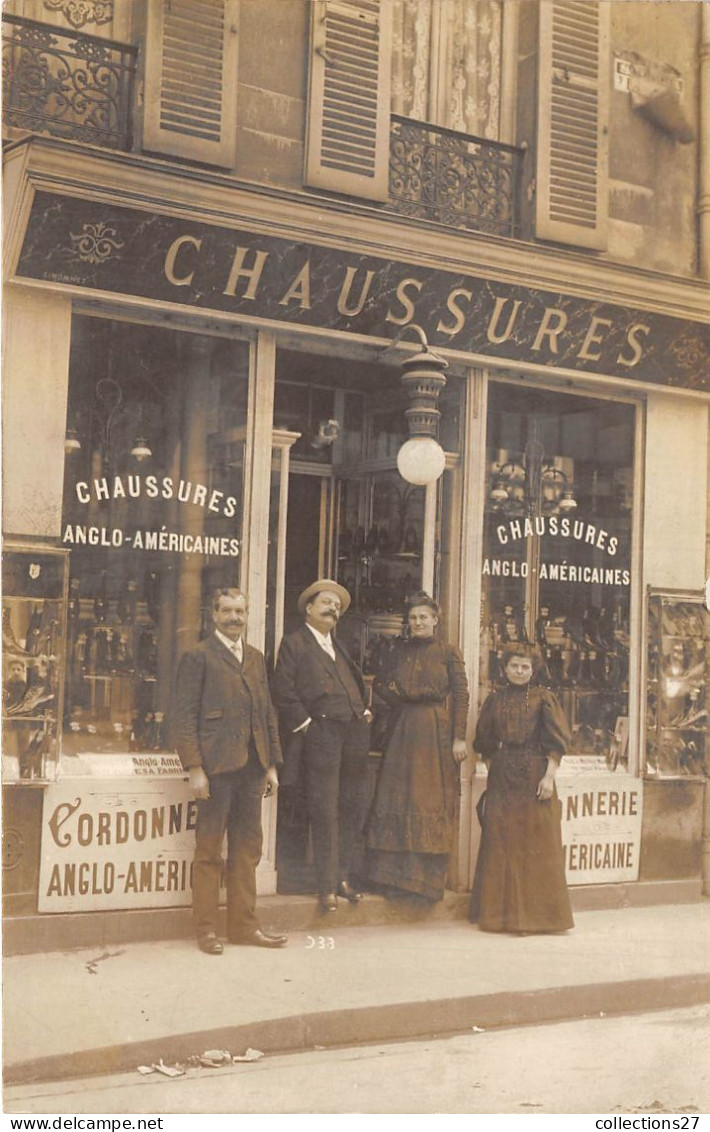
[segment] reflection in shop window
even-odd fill
[[[181,653],[211,629],[209,593],[216,586],[238,584],[243,507],[243,472],[247,406],[248,347],[242,343],[88,318],[75,318],[73,325],[68,404],[62,542],[70,552],[70,567],[63,753],[74,754],[120,751],[161,751],[169,748],[170,703],[175,665]]]
[[[58,743],[58,722],[61,718],[63,690],[63,671],[61,663],[64,644],[66,589],[66,554],[54,548],[17,544],[6,541],[2,562],[3,670],[2,705],[2,769],[4,782],[55,778]]]
[[[669,776],[706,776],[710,770],[708,755],[707,688],[710,669],[710,614],[699,595],[660,591],[648,595],[648,636],[646,726],[646,771],[648,775]]]
[[[544,658],[543,681],[557,693],[573,733],[572,755],[595,756],[614,769],[627,763],[629,648],[634,429],[634,406],[498,384],[491,386],[487,428],[487,469],[483,569],[483,643],[481,661],[482,692],[504,681],[500,657],[508,641],[535,641]]]

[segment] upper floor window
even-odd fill
[[[431,0],[393,0],[392,61],[392,112],[461,132],[496,140],[499,136],[501,82],[502,0],[449,0],[444,4]]]

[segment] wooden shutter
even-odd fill
[[[143,147],[148,150],[230,168],[234,167],[236,147],[237,32],[238,0],[150,0],[148,5]]]
[[[577,0],[542,0],[540,7],[540,63],[539,67],[536,216],[536,237],[599,250],[606,246],[607,196],[608,120],[610,82],[609,4]]]
[[[388,0],[317,0],[312,6],[312,23],[305,180],[307,185],[376,200],[386,200],[388,192],[389,140],[390,123],[391,5]]]

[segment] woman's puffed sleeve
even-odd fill
[[[558,701],[552,692],[545,690],[542,695],[541,710],[541,721],[542,725],[541,744],[546,753],[560,759],[566,752],[571,741],[571,734],[563,711]]]
[[[496,712],[495,708],[496,700],[496,693],[492,692],[484,703],[480,713],[476,729],[473,746],[475,751],[486,759],[491,758],[498,748],[500,739],[498,732]]]
[[[453,735],[454,739],[465,739],[466,735],[469,706],[469,692],[463,657],[457,648],[450,646],[447,652],[447,664],[449,688],[452,703]]]

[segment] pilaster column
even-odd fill
[[[71,298],[7,284],[4,291],[3,418],[3,464],[4,530],[6,534],[60,539],[61,525],[72,304]]]
[[[699,177],[698,200],[699,228],[699,274],[706,279],[710,279],[710,4],[704,2],[701,6],[701,28],[699,58]]]

